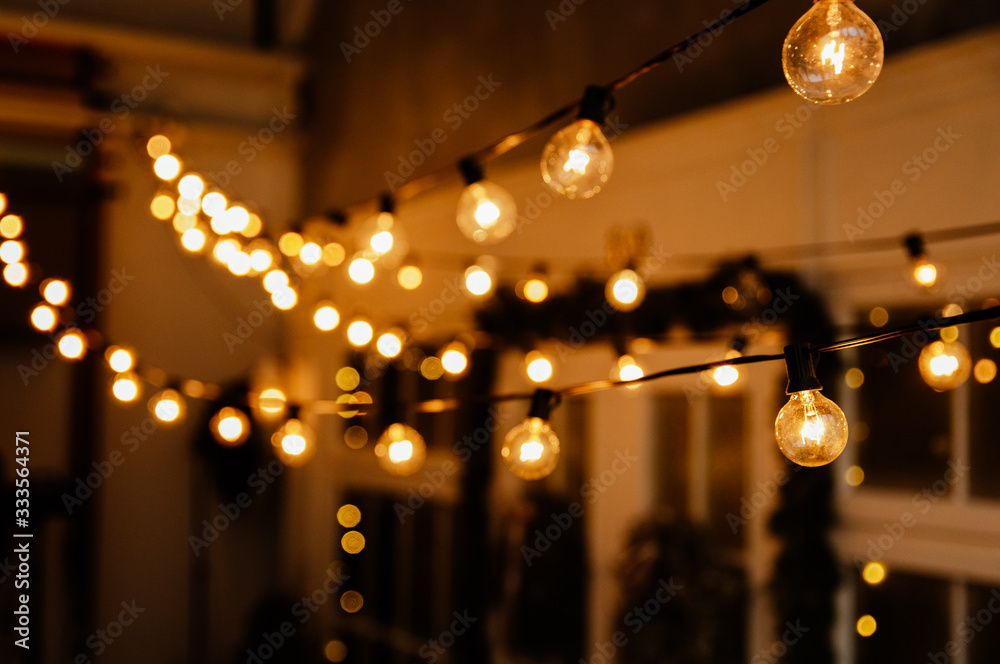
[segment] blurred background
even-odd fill
[[[1000,653],[1000,498],[996,370],[1000,333],[994,320],[958,330],[972,375],[958,388],[936,392],[922,378],[915,356],[928,339],[906,338],[824,357],[819,378],[850,421],[849,447],[831,466],[804,469],[786,462],[774,443],[774,417],[787,399],[781,362],[741,367],[736,378],[697,374],[564,399],[550,417],[562,449],[555,472],[535,482],[512,475],[499,455],[504,436],[527,413],[527,399],[496,403],[474,398],[618,377],[626,354],[647,372],[720,360],[737,345],[744,353],[780,353],[785,343],[832,341],[998,304],[999,147],[1000,5],[989,1],[873,0],[859,5],[882,30],[887,55],[882,74],[869,93],[845,106],[816,106],[793,94],[781,71],[781,42],[811,2],[772,0],[620,91],[605,124],[615,157],[614,175],[592,200],[567,200],[552,194],[539,177],[538,158],[554,125],[484,167],[518,204],[517,231],[486,248],[467,239],[455,224],[462,158],[580,98],[587,85],[607,83],[735,9],[736,2],[500,2],[173,0],[151,4],[85,0],[2,0],[0,12],[0,191],[23,225],[27,282],[0,288],[3,436],[30,431],[31,649],[14,646],[18,596],[12,525],[0,555],[3,662],[843,662],[993,662]],[[296,301],[279,301],[269,286],[182,239],[185,224],[155,201],[177,184],[154,173],[155,137],[208,187],[245,206],[273,248],[287,232],[301,238],[283,259]],[[357,284],[346,270],[373,230],[382,194],[440,170],[439,186],[395,201],[396,264],[380,257],[371,283]],[[406,421],[426,440],[426,461],[406,476],[376,455],[377,440],[393,421]],[[605,308],[604,281],[631,262],[646,280],[646,301],[627,315]],[[391,361],[345,338],[348,323],[364,317],[379,335],[399,328],[404,351]],[[41,278],[70,282],[71,294],[47,332],[31,322]],[[104,351],[114,344],[135,357],[137,395],[122,401]],[[933,288],[916,285],[904,238],[918,232],[939,272]],[[309,427],[309,454],[294,459],[269,443],[290,417]],[[57,356],[58,336],[76,322],[92,351],[74,363]],[[186,412],[171,424],[158,419],[154,407],[164,388],[182,392]],[[246,440],[220,444],[218,411],[236,409]],[[462,283],[474,262],[493,274],[493,290],[473,297]],[[13,506],[17,465],[12,441],[0,460],[6,504]],[[469,365],[452,375],[437,358],[457,339]],[[526,372],[530,352],[549,358],[554,375],[538,384]],[[320,330],[313,311],[328,301],[339,313],[336,329]],[[530,302],[524,283],[544,276],[548,299]],[[401,287],[395,267],[419,267],[419,287]],[[316,242],[323,258],[305,261],[297,252],[304,242]]]

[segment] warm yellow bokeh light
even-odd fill
[[[262,280],[265,290],[272,294],[289,286],[289,277],[282,269],[275,269],[266,273]]]
[[[216,261],[226,266],[230,260],[241,250],[241,245],[237,240],[230,238],[222,238],[217,241],[213,247],[212,254]]]
[[[44,299],[50,304],[56,306],[62,306],[68,302],[70,295],[70,289],[69,285],[66,281],[59,279],[48,279],[41,283],[40,291]]]
[[[304,265],[315,265],[320,262],[323,254],[323,250],[321,246],[314,242],[308,242],[303,245],[299,251],[298,258]]]
[[[3,274],[5,282],[14,287],[22,286],[26,283],[28,276],[28,271],[26,267],[23,263],[17,262],[9,264],[4,267]]]
[[[488,272],[479,266],[472,266],[467,269],[465,273],[465,281],[466,289],[473,295],[481,296],[489,293],[492,288],[492,279]]]
[[[996,378],[997,372],[997,368],[996,364],[993,360],[986,358],[982,358],[975,364],[973,373],[975,378],[979,383],[984,384],[990,383]]]
[[[286,396],[280,389],[274,388],[265,388],[258,396],[257,403],[261,411],[271,416],[283,413],[286,405]]]
[[[80,359],[86,353],[86,342],[82,332],[76,329],[72,329],[67,331],[60,336],[58,343],[58,350],[66,359]]]
[[[865,615],[858,619],[856,626],[857,633],[863,637],[870,637],[876,632],[877,628],[876,620],[870,615]]]
[[[173,216],[172,224],[174,229],[177,233],[182,234],[187,230],[195,228],[197,225],[197,218],[191,214],[187,214],[182,212],[179,212]]]
[[[163,220],[168,220],[173,216],[176,207],[174,199],[168,195],[162,194],[154,197],[150,204],[150,212],[156,219]]]
[[[347,330],[347,336],[350,343],[356,347],[360,347],[366,345],[371,341],[373,334],[373,329],[370,323],[364,320],[358,319],[350,323]]]
[[[939,333],[940,335],[940,339],[945,342],[950,343],[957,341],[959,337],[959,330],[957,326],[952,326],[941,329]]]
[[[7,264],[13,264],[21,261],[25,254],[24,246],[19,240],[8,240],[0,244],[0,260]]]
[[[712,373],[712,378],[719,386],[726,387],[734,384],[739,378],[739,372],[737,368],[731,365],[722,365],[714,369]]]
[[[330,242],[323,246],[322,259],[324,264],[331,267],[335,267],[343,263],[346,257],[346,252],[343,246],[336,242]]]
[[[876,327],[883,327],[889,322],[889,315],[886,309],[880,306],[872,308],[869,314],[869,319],[872,325]]]
[[[363,606],[363,597],[359,592],[352,590],[348,590],[340,597],[340,605],[345,612],[354,613],[360,611]]]
[[[865,377],[863,371],[858,368],[850,368],[845,375],[845,382],[848,387],[852,389],[858,389],[863,385]]]
[[[106,352],[106,357],[110,368],[116,372],[120,373],[128,371],[134,366],[134,358],[131,352],[122,348],[112,346]]]
[[[266,249],[260,248],[251,250],[250,255],[250,263],[252,270],[258,273],[263,273],[270,269],[274,262],[274,258],[271,252]]]
[[[282,254],[289,257],[293,257],[298,256],[299,252],[305,243],[303,237],[297,232],[290,231],[284,233],[279,237],[278,246]]]
[[[335,664],[342,662],[347,658],[348,649],[345,643],[339,640],[331,640],[324,646],[324,655],[329,662],[333,662]]]
[[[396,357],[402,352],[404,344],[404,337],[401,331],[393,330],[380,335],[376,343],[376,347],[380,354],[387,358],[391,359]]]
[[[462,342],[453,342],[444,348],[441,354],[441,363],[444,370],[452,375],[460,375],[465,371],[468,365],[468,359],[467,350]]]
[[[531,351],[526,357],[526,372],[529,379],[534,382],[539,383],[545,382],[551,379],[553,375],[553,367],[551,361],[541,353],[537,351]]]
[[[23,230],[23,224],[21,218],[16,215],[5,215],[0,221],[0,236],[9,239],[17,238]]]
[[[181,244],[187,251],[194,252],[198,252],[202,250],[206,244],[207,238],[205,232],[198,228],[191,228],[182,232],[181,239]]]
[[[290,310],[297,304],[298,298],[296,291],[289,287],[281,289],[274,292],[271,297],[273,303],[278,309],[285,310]]]
[[[854,487],[860,486],[863,483],[865,476],[863,469],[859,466],[855,465],[850,467],[849,467],[845,473],[845,480],[848,485]]]
[[[130,402],[136,399],[139,393],[139,389],[138,380],[134,374],[128,372],[117,375],[113,382],[112,391],[114,395],[119,401],[126,402]]]
[[[432,380],[437,380],[441,378],[445,371],[442,360],[436,357],[431,356],[423,359],[420,363],[419,369],[420,373],[425,379]]]
[[[214,191],[206,194],[201,201],[201,208],[204,213],[211,217],[221,216],[228,210],[228,202],[226,198],[221,192]]]
[[[335,381],[338,387],[345,392],[352,390],[358,387],[360,383],[360,375],[358,371],[352,367],[345,366],[339,369],[335,376]]]
[[[185,409],[184,403],[182,398],[178,392],[171,387],[162,391],[153,397],[149,405],[152,413],[159,421],[166,423],[172,423],[182,419]]]
[[[368,435],[367,430],[363,427],[355,425],[348,428],[344,433],[344,440],[346,445],[352,449],[361,449],[368,443]]]
[[[313,319],[314,324],[320,331],[330,331],[336,328],[339,324],[340,320],[340,316],[338,311],[332,303],[328,302],[320,302],[317,306],[314,312]]]
[[[227,447],[233,447],[241,445],[248,439],[250,432],[250,420],[242,410],[228,406],[219,410],[213,417],[210,424],[213,435],[220,444]]]
[[[947,317],[957,316],[962,314],[963,310],[961,306],[956,303],[949,303],[943,308],[942,312],[942,316]]]
[[[239,276],[244,276],[250,273],[252,267],[249,255],[243,251],[239,251],[231,256],[226,265],[232,274]]]
[[[865,582],[871,585],[876,585],[881,583],[886,577],[886,567],[880,562],[868,562],[863,569],[862,575]]]
[[[414,265],[404,265],[397,271],[397,280],[400,286],[407,290],[413,290],[417,288],[421,285],[423,276],[420,268]]]
[[[548,297],[549,291],[548,285],[543,279],[537,278],[533,278],[525,282],[523,292],[525,299],[536,304],[542,302]]]
[[[344,504],[337,510],[337,520],[340,525],[347,528],[353,528],[359,524],[362,518],[362,514],[359,508],[352,504]]]
[[[341,544],[344,551],[350,554],[356,554],[361,552],[365,546],[365,538],[360,532],[352,530],[342,535]]]
[[[177,157],[171,154],[163,154],[155,159],[153,167],[155,175],[163,180],[168,181],[173,180],[180,173],[181,167],[181,162]]]
[[[47,305],[39,304],[32,311],[30,315],[31,324],[39,331],[51,331],[56,327],[58,320],[56,310]]]
[[[166,136],[157,134],[148,139],[146,147],[148,155],[154,159],[158,158],[169,153],[171,149],[171,142]]]
[[[631,355],[622,355],[617,362],[617,379],[621,381],[626,382],[637,380],[643,377],[644,373],[642,369]]]
[[[373,279],[375,271],[373,263],[366,258],[362,257],[355,257],[351,262],[348,268],[348,272],[351,280],[358,284],[367,284]]]
[[[205,187],[205,182],[199,175],[192,173],[188,173],[179,180],[177,185],[178,191],[183,198],[191,200],[196,200],[200,198],[204,191]]]
[[[920,261],[915,265],[913,273],[914,279],[919,285],[930,288],[937,282],[938,274],[938,270],[934,264],[924,261]]]

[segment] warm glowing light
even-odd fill
[[[249,219],[245,228],[239,232],[246,237],[255,237],[259,235],[262,229],[263,225],[261,218],[256,214],[251,212],[249,215]]]
[[[463,235],[480,244],[494,244],[509,236],[517,226],[517,207],[513,196],[504,188],[488,180],[480,180],[466,186],[459,199],[456,216],[458,226]]]
[[[579,119],[553,135],[544,149],[541,160],[541,169],[543,180],[553,191],[569,198],[589,198],[600,192],[601,188],[609,179],[613,169],[613,155],[610,145],[601,128],[596,122],[588,119]]]
[[[397,271],[397,280],[400,286],[407,290],[413,290],[417,288],[421,285],[423,276],[420,268],[414,265],[404,265]]]
[[[402,351],[404,343],[404,336],[402,332],[398,330],[393,330],[380,335],[376,343],[376,347],[380,354],[387,358],[391,359],[397,357]]]
[[[341,596],[340,601],[341,608],[348,613],[356,613],[362,609],[364,601],[361,593],[353,590],[348,590]]]
[[[314,434],[310,428],[296,418],[290,418],[272,435],[272,443],[276,454],[286,465],[295,466],[300,466],[310,459],[315,450]]]
[[[214,437],[222,445],[228,447],[236,447],[246,442],[250,433],[250,421],[246,414],[240,409],[229,407],[224,407],[214,415],[210,423],[210,427]]]
[[[463,343],[456,341],[447,345],[442,351],[440,357],[442,368],[448,373],[452,375],[460,375],[465,371],[468,365],[468,351]]]
[[[723,366],[716,367],[712,373],[713,380],[720,386],[725,387],[733,385],[739,378],[739,372],[737,368],[731,365],[721,365]]]
[[[197,219],[195,218],[201,209],[201,199],[189,199],[181,197],[176,200],[176,208],[179,214],[191,219],[183,222],[185,225],[185,229],[193,226]],[[175,214],[175,229],[178,228],[178,220]]]
[[[850,368],[845,375],[845,382],[848,387],[852,389],[858,389],[863,385],[865,378],[863,371],[858,368]]]
[[[301,235],[296,232],[290,231],[282,234],[279,239],[278,244],[279,249],[284,256],[293,257],[297,256],[304,245],[305,241]]]
[[[359,553],[364,549],[365,543],[365,538],[360,532],[352,530],[343,535],[341,541],[341,545],[344,551],[349,554],[355,554]]]
[[[370,240],[370,246],[376,253],[381,254],[386,253],[392,249],[394,239],[390,230],[383,230],[374,234]]]
[[[150,204],[150,212],[156,219],[163,220],[170,219],[174,214],[176,208],[174,199],[170,196],[161,194],[154,197]]]
[[[11,264],[17,263],[21,261],[25,254],[24,246],[19,240],[5,240],[0,246],[0,258],[4,263]]]
[[[201,204],[202,211],[207,215],[211,217],[215,217],[223,215],[226,211],[228,207],[228,202],[225,196],[219,192],[209,192],[203,198]],[[222,231],[228,233],[228,229]]]
[[[222,214],[227,233],[241,233],[247,226],[250,220],[249,213],[244,207],[238,205],[229,208]]]
[[[358,284],[367,284],[373,279],[375,271],[373,263],[366,258],[358,256],[353,259],[348,268],[348,273],[352,281]]]
[[[241,252],[241,246],[238,241],[230,238],[222,238],[217,241],[213,248],[213,255],[214,259],[225,266],[236,254]]]
[[[250,256],[246,253],[242,251],[238,251],[231,256],[227,263],[227,266],[231,273],[237,276],[244,276],[250,273],[251,269],[251,263]]]
[[[951,317],[960,315],[964,312],[961,306],[955,303],[948,303],[942,310],[942,317]]]
[[[880,306],[872,309],[869,314],[869,319],[873,326],[878,327],[883,327],[888,323],[889,315],[886,309]]]
[[[166,136],[160,135],[153,135],[147,142],[146,148],[149,156],[154,159],[158,158],[169,153],[171,149],[171,142]]]
[[[875,23],[849,0],[819,0],[793,27],[785,39],[782,56],[782,65],[786,79],[795,92],[809,101],[820,104],[836,104],[848,102],[860,96],[870,88],[879,75],[884,59],[883,39]]]
[[[354,528],[360,523],[362,516],[361,510],[353,504],[344,504],[337,510],[337,520],[340,525],[347,528]]]
[[[149,408],[153,415],[160,421],[164,423],[173,423],[183,418],[185,411],[185,406],[184,401],[179,392],[173,388],[168,388],[155,395],[149,402]]]
[[[322,259],[323,251],[322,247],[318,244],[314,242],[306,242],[301,248],[299,252],[299,260],[306,265],[316,265]]]
[[[854,487],[860,486],[863,483],[865,475],[863,470],[860,466],[854,465],[847,469],[845,476],[845,480],[849,486]]]
[[[138,378],[130,372],[126,372],[117,375],[113,382],[112,389],[113,394],[119,401],[126,402],[130,402],[136,399],[139,393]]]
[[[290,310],[297,304],[298,298],[296,291],[289,287],[285,287],[274,292],[271,296],[272,303],[278,308],[282,310]]]
[[[863,637],[870,637],[877,631],[877,621],[870,615],[865,615],[858,619],[856,626],[857,633]]]
[[[526,281],[523,290],[524,298],[529,301],[535,303],[540,303],[547,299],[549,291],[548,285],[544,279],[535,277]]]
[[[182,212],[179,212],[173,216],[172,224],[174,229],[177,233],[182,234],[187,230],[195,228],[197,225],[197,218],[191,214],[186,214]]]
[[[605,296],[609,303],[617,309],[623,311],[629,311],[634,309],[643,301],[645,294],[645,285],[642,279],[634,270],[624,269],[611,276],[606,285]]]
[[[885,579],[887,574],[885,566],[879,562],[868,562],[863,569],[862,575],[865,582],[871,585],[878,585]]]
[[[474,264],[465,271],[465,285],[467,290],[472,294],[478,296],[483,296],[490,292],[493,286],[490,274],[480,266]]]
[[[358,371],[352,367],[346,366],[341,368],[336,372],[335,379],[337,387],[344,391],[349,391],[358,387],[360,383],[360,375]]]
[[[123,348],[111,346],[107,349],[106,356],[108,363],[111,369],[116,372],[121,373],[129,371],[134,365],[134,357],[131,352]]]
[[[995,348],[1000,349],[1000,326],[999,326],[992,329],[989,337],[991,345]]]
[[[978,383],[985,384],[990,383],[996,378],[997,372],[997,364],[992,360],[987,358],[983,358],[976,363],[974,368],[973,373]]]
[[[846,446],[848,435],[847,421],[841,409],[817,390],[805,390],[792,394],[777,416],[775,423],[775,435],[780,449],[787,458],[800,466],[813,467],[825,465],[836,459]]]
[[[0,236],[7,239],[13,239],[18,237],[23,230],[23,224],[21,218],[16,215],[5,215],[0,221]]]
[[[249,255],[251,268],[258,273],[266,272],[272,266],[274,258],[271,252],[265,249],[259,248],[251,251]]]
[[[198,252],[202,250],[206,244],[207,238],[205,232],[198,228],[190,228],[181,234],[181,243],[184,248],[191,252]]]
[[[205,187],[205,182],[201,177],[194,173],[190,173],[183,176],[179,181],[177,187],[180,194],[183,198],[191,200],[199,199],[204,191]]]
[[[282,269],[275,269],[266,273],[262,281],[266,291],[272,294],[289,286],[289,277]]]
[[[70,289],[69,285],[66,281],[59,279],[47,279],[41,283],[40,290],[43,298],[49,303],[55,306],[62,306],[68,302],[70,295]]]
[[[3,272],[4,281],[13,287],[19,287],[26,283],[28,276],[28,271],[25,264],[18,262],[5,265]]]
[[[923,348],[919,356],[918,365],[921,376],[929,386],[938,391],[943,391],[953,389],[966,382],[971,373],[972,364],[970,354],[964,345],[959,342],[934,341]]]
[[[405,424],[397,422],[387,427],[378,440],[374,449],[377,460],[382,468],[391,473],[398,475],[409,475],[415,472],[423,465],[426,454],[426,444],[422,436],[413,428]]]
[[[420,362],[419,369],[420,374],[426,379],[431,380],[438,380],[444,375],[445,371],[442,361],[437,357],[426,357]]]
[[[172,180],[177,177],[181,169],[181,162],[177,157],[171,154],[163,154],[155,159],[153,167],[155,175],[163,180],[168,181]]]
[[[348,649],[345,643],[339,640],[330,640],[324,647],[324,655],[328,661],[337,664],[344,661],[347,657],[349,653]]]
[[[356,347],[361,347],[369,343],[373,336],[373,329],[370,323],[362,319],[357,319],[350,323],[347,330],[347,336],[350,343]]]
[[[558,462],[560,442],[545,419],[530,416],[508,432],[501,449],[501,455],[510,470],[518,477],[528,480],[540,479],[552,473]]]
[[[643,377],[644,373],[642,369],[631,355],[626,354],[619,358],[617,364],[617,379],[624,382],[633,381]]]
[[[48,305],[40,304],[33,309],[30,315],[31,324],[39,331],[50,331],[54,329],[58,322],[57,314],[55,309]]]
[[[935,265],[926,261],[926,258],[916,262],[914,267],[913,276],[916,282],[920,285],[929,288],[936,284],[938,277],[938,271]]]
[[[78,329],[71,329],[63,333],[59,338],[57,346],[60,353],[65,359],[78,359],[82,358],[86,351],[86,344],[84,336]]]
[[[320,302],[317,306],[314,312],[313,321],[316,327],[323,331],[330,331],[334,329],[339,325],[340,319],[339,313],[333,304],[329,302]]]
[[[949,326],[951,327],[942,328],[939,332],[940,339],[945,342],[949,343],[957,341],[959,337],[959,330],[957,326]]]
[[[260,392],[257,398],[257,407],[267,416],[275,416],[283,413],[286,405],[286,396],[280,389],[274,388],[266,388]]]
[[[553,366],[550,360],[538,351],[532,351],[527,354],[526,359],[526,372],[529,379],[536,383],[542,383],[551,379],[553,375]]]

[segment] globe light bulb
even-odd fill
[[[522,291],[524,298],[530,302],[535,303],[541,303],[547,299],[549,292],[549,286],[543,276],[538,275],[529,279],[524,283]]]
[[[532,382],[541,383],[548,381],[553,377],[554,369],[551,360],[540,351],[530,351],[525,358],[525,368],[527,376]]]
[[[205,182],[199,175],[192,173],[188,173],[179,180],[177,185],[178,191],[183,198],[190,200],[199,200],[205,188]]]
[[[406,290],[413,290],[417,288],[421,285],[423,277],[422,271],[417,265],[411,264],[405,264],[398,269],[397,274],[397,281],[400,286]]]
[[[199,228],[191,228],[184,231],[181,236],[181,244],[186,250],[193,253],[200,252],[205,246],[207,239],[205,232]]]
[[[600,192],[601,188],[609,179],[613,169],[613,155],[610,144],[600,127],[604,121],[605,109],[610,99],[608,92],[599,86],[589,86],[585,92],[578,119],[552,136],[543,150],[540,166],[543,180],[553,191],[570,199],[590,198]]]
[[[135,400],[139,394],[140,390],[138,377],[133,372],[125,372],[116,375],[112,385],[112,392],[116,399],[123,402],[130,402]]]
[[[172,423],[182,420],[186,412],[186,405],[184,399],[176,389],[171,388],[167,388],[154,395],[149,401],[148,406],[151,413],[158,420],[163,423]]]
[[[506,189],[484,178],[481,167],[474,158],[469,157],[460,161],[459,168],[467,185],[458,200],[456,218],[459,229],[466,237],[480,244],[495,244],[508,236],[516,229],[517,219],[517,207],[514,198]]]
[[[134,357],[131,352],[123,348],[115,346],[110,346],[105,353],[106,358],[111,369],[119,373],[129,371],[134,365]]]
[[[272,444],[277,458],[287,465],[294,467],[301,466],[309,460],[315,452],[315,435],[311,429],[296,417],[296,409],[292,407],[291,412],[293,416],[284,423],[272,436]]]
[[[333,303],[328,301],[324,301],[317,304],[314,312],[313,319],[314,324],[320,331],[330,331],[334,329],[339,325],[340,319],[339,313]]]
[[[642,369],[631,355],[625,354],[618,359],[616,366],[616,371],[612,371],[612,379],[616,379],[623,382],[633,381],[643,377],[644,373]]]
[[[465,372],[468,365],[468,350],[462,342],[458,341],[453,341],[443,348],[440,354],[440,360],[444,371],[453,376],[458,376]]]
[[[356,255],[352,260],[348,267],[348,274],[352,281],[358,284],[367,284],[373,279],[375,272],[373,263],[368,259],[360,255]]]
[[[23,243],[17,240],[7,240],[0,244],[0,260],[8,264],[14,264],[19,262],[25,257],[25,249]]]
[[[27,283],[28,273],[27,267],[22,262],[15,262],[4,266],[3,273],[4,280],[12,287],[19,287]]]
[[[31,324],[39,331],[50,331],[55,328],[58,322],[58,318],[56,310],[52,307],[44,304],[38,304],[32,311],[30,315]]]
[[[731,365],[722,365],[714,369],[712,376],[717,385],[724,387],[732,386],[739,378],[739,372],[737,368]]]
[[[318,264],[322,258],[323,250],[319,244],[314,242],[306,242],[299,251],[298,258],[304,265],[311,266]]]
[[[69,285],[66,281],[59,279],[46,279],[40,286],[40,291],[46,301],[50,304],[56,306],[61,306],[67,303],[70,297],[71,290]]]
[[[918,362],[918,366],[921,376],[928,385],[939,392],[954,389],[966,382],[970,376],[972,371],[971,357],[968,350],[961,342],[937,340],[927,345],[921,351]]]
[[[280,389],[274,388],[266,388],[257,395],[255,402],[258,417],[265,419],[280,417],[285,412],[287,399],[284,393]]]
[[[553,391],[540,389],[535,392],[527,418],[507,432],[501,450],[501,455],[509,469],[517,476],[526,480],[534,480],[549,476],[559,462],[560,442],[550,426],[548,420],[554,395]]]
[[[377,461],[383,469],[393,474],[403,476],[410,475],[418,470],[423,464],[426,457],[426,444],[422,436],[413,428],[405,424],[397,422],[387,427],[378,440],[374,449]]]
[[[388,359],[392,359],[398,356],[402,351],[405,344],[405,333],[397,327],[380,335],[376,342],[376,348],[381,355]]]
[[[938,277],[938,268],[922,256],[919,260],[915,261],[913,269],[913,279],[917,284],[926,288],[931,288],[937,283]]]
[[[645,285],[641,277],[633,269],[624,269],[613,274],[606,284],[605,293],[606,299],[612,306],[621,311],[632,311],[644,300],[646,290]]]
[[[64,332],[59,338],[57,345],[59,352],[64,358],[75,360],[80,359],[85,355],[87,347],[86,340],[82,332],[77,329],[71,329]]]
[[[363,319],[356,319],[349,324],[347,331],[348,340],[354,347],[361,347],[367,345],[371,340],[373,336],[373,329],[370,323]]]
[[[147,142],[147,152],[149,156],[155,160],[157,158],[170,152],[171,148],[171,141],[166,136],[157,134],[151,137]]]
[[[465,286],[469,293],[478,296],[483,296],[489,293],[493,287],[492,277],[484,268],[478,265],[473,265],[468,268],[465,273]]]
[[[181,162],[177,157],[171,154],[163,154],[155,159],[153,167],[156,176],[165,181],[173,180],[180,173],[181,167]]]
[[[225,447],[237,447],[246,442],[249,437],[251,428],[249,418],[243,410],[232,407],[223,407],[210,419],[210,429],[213,436],[219,444]]]
[[[883,39],[876,24],[850,0],[817,0],[813,6],[792,28],[783,44],[782,65],[786,79],[795,92],[809,101],[819,104],[838,104],[851,101],[866,92],[880,75],[884,57]]]
[[[20,216],[11,214],[0,218],[0,237],[7,239],[14,239],[18,237],[23,230],[23,222]],[[2,207],[0,207],[0,212],[2,212]]]
[[[775,421],[775,435],[780,451],[791,461],[801,466],[816,467],[831,463],[840,455],[846,446],[848,435],[848,424],[843,412],[836,404],[819,393],[822,387],[815,375],[811,349],[803,344],[785,347],[786,366],[789,380],[786,393],[790,395],[789,400],[780,411]]]

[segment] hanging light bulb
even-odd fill
[[[368,344],[371,340],[373,336],[373,329],[370,323],[364,319],[358,318],[351,322],[347,329],[347,333],[348,341],[354,346],[359,348]]]
[[[111,369],[116,372],[120,373],[128,371],[133,368],[135,362],[133,354],[129,351],[123,348],[116,346],[110,346],[105,352],[105,356]]]
[[[340,319],[339,313],[333,303],[328,301],[322,301],[316,305],[313,317],[314,324],[320,331],[330,331],[334,329],[339,325]]]
[[[783,44],[782,65],[786,79],[795,92],[809,101],[820,104],[839,104],[853,100],[867,91],[879,76],[884,58],[883,39],[876,24],[850,0],[817,0],[813,6],[792,28]]]
[[[413,428],[399,421],[388,426],[379,438],[375,446],[374,451],[378,462],[381,467],[390,473],[403,476],[410,475],[415,472],[423,465],[426,455],[426,444],[422,436]]]
[[[554,402],[558,400],[557,396],[553,391],[545,389],[537,389],[534,394],[527,418],[509,431],[505,437],[501,450],[501,455],[510,470],[517,476],[526,480],[535,480],[548,476],[555,468],[558,462],[560,444],[548,421]]]
[[[440,360],[444,371],[453,376],[458,376],[465,372],[468,365],[468,350],[465,345],[460,341],[453,341],[444,347],[440,353]]]
[[[534,349],[525,356],[525,370],[528,377],[532,382],[539,383],[544,383],[551,379],[554,373],[552,361],[543,352]]]
[[[112,383],[112,392],[116,399],[123,402],[130,402],[135,400],[139,394],[140,390],[138,377],[130,371],[117,374]]]
[[[40,284],[40,291],[44,299],[50,304],[54,306],[61,306],[66,304],[69,300],[71,291],[69,285],[65,280],[59,279],[47,279]]]
[[[152,415],[158,420],[163,423],[172,423],[182,420],[186,413],[186,406],[185,401],[179,392],[173,388],[168,388],[161,391],[152,397],[148,403],[148,407]]]
[[[620,311],[630,311],[638,307],[645,297],[646,287],[641,277],[632,269],[627,268],[614,273],[607,282],[605,290],[605,296],[609,303]]]
[[[477,264],[469,267],[465,272],[465,285],[468,292],[476,296],[483,296],[489,293],[493,287],[493,281],[491,276],[488,271],[481,266]]]
[[[81,358],[85,355],[87,348],[86,339],[83,334],[79,329],[74,328],[67,330],[61,334],[58,340],[57,345],[59,352],[64,358],[76,360]]]
[[[846,418],[839,407],[820,393],[822,386],[816,376],[813,361],[813,349],[806,345],[790,345],[785,347],[785,357],[788,382],[786,393],[792,396],[779,413],[775,422],[775,435],[780,449],[787,458],[800,466],[811,467],[823,466],[835,460],[845,448],[848,437],[848,426]]]
[[[740,372],[736,366],[727,364],[718,366],[711,371],[711,378],[718,387],[725,388],[731,387],[739,381],[740,377]],[[730,349],[725,354],[723,359],[728,360],[734,359],[742,357],[742,351],[746,343],[745,338],[739,337],[734,340]]]
[[[304,424],[298,417],[298,407],[289,407],[290,418],[272,435],[272,443],[277,457],[285,464],[293,467],[302,465],[310,459],[315,451],[315,435],[310,427]]]
[[[250,420],[242,409],[226,406],[219,410],[210,421],[210,430],[218,443],[226,447],[237,447],[246,442],[249,437],[251,429]]]
[[[381,355],[388,359],[396,358],[403,350],[405,343],[406,335],[404,331],[399,328],[394,328],[380,335],[376,342],[376,348]]]
[[[419,287],[422,283],[423,275],[419,266],[412,262],[410,262],[401,266],[397,272],[397,281],[400,286],[406,290],[413,290]]]
[[[619,358],[616,364],[616,368],[612,373],[612,379],[624,382],[634,381],[644,376],[644,372],[633,357],[628,354],[622,354]]]
[[[917,285],[931,290],[938,281],[941,275],[938,267],[927,259],[925,251],[923,238],[918,234],[912,234],[904,237],[904,244],[912,263],[912,279]]]
[[[928,385],[939,392],[954,389],[966,382],[971,375],[972,365],[970,353],[962,343],[956,340],[947,341],[937,340],[928,344],[922,349],[918,361],[918,366],[921,376]]]
[[[586,89],[580,108],[578,119],[552,136],[543,151],[540,166],[543,180],[553,191],[571,199],[580,198],[588,199],[597,194],[608,180],[613,170],[613,155],[610,145],[601,128],[611,98],[607,89],[599,86],[591,86]]]
[[[30,320],[33,327],[40,331],[44,332],[53,330],[58,323],[58,314],[54,308],[45,304],[38,304],[32,311],[30,315]]]
[[[504,188],[485,179],[481,167],[474,157],[466,157],[458,165],[466,185],[459,199],[456,218],[458,226],[463,235],[480,244],[495,244],[508,236],[516,229],[517,217],[517,208],[513,196]]]
[[[367,284],[373,279],[375,272],[374,266],[372,262],[362,254],[357,254],[352,260],[348,267],[348,274],[352,281],[358,284]]]

